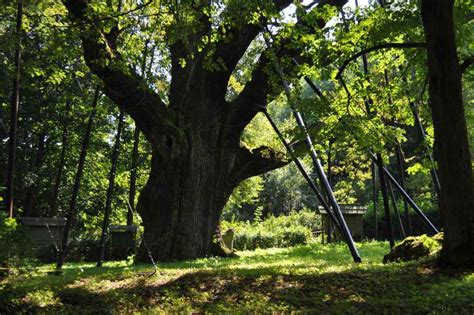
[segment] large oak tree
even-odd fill
[[[85,60],[92,72],[102,80],[104,92],[115,104],[131,116],[152,147],[151,171],[146,185],[141,192],[137,208],[143,220],[145,239],[153,255],[159,260],[188,259],[210,254],[222,210],[232,191],[242,180],[282,166],[287,163],[283,155],[268,147],[250,150],[241,144],[240,137],[244,129],[267,102],[272,90],[271,77],[272,60],[269,54],[263,53],[256,64],[249,80],[239,95],[230,102],[225,99],[230,77],[251,43],[264,29],[263,24],[268,21],[259,13],[263,7],[269,12],[277,13],[292,4],[292,0],[256,1],[185,1],[166,4],[150,1],[135,7],[157,6],[171,14],[175,22],[169,23],[165,30],[166,45],[171,61],[171,83],[166,97],[150,88],[120,52],[120,34],[125,30],[117,21],[119,16],[127,14],[135,10],[100,14],[97,3],[86,0],[64,1],[76,27],[80,25],[79,35],[82,40]],[[342,5],[346,1],[321,1],[318,6],[327,5]],[[282,51],[283,47],[274,47],[275,51]],[[146,259],[143,249],[141,258]]]

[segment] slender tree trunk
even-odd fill
[[[39,216],[39,213],[35,213],[38,183],[35,179],[29,186],[25,197],[24,209],[23,216]],[[33,176],[37,177],[42,165],[44,160],[45,150],[45,144],[46,134],[45,132],[41,132],[38,137],[38,146],[36,155],[34,160],[33,167]]]
[[[58,200],[59,190],[61,183],[62,175],[66,159],[66,155],[68,148],[68,139],[69,117],[69,113],[71,109],[72,102],[68,101],[66,104],[65,117],[63,124],[62,138],[61,141],[62,145],[57,171],[55,178],[53,191],[50,209],[50,216],[56,216],[58,212]]]
[[[377,206],[377,196],[376,173],[376,166],[373,160],[371,164],[372,176],[372,191],[373,205],[374,213],[375,233],[375,238],[377,241],[379,237],[378,232],[378,225]]]
[[[373,198],[374,208],[375,230],[375,236],[377,240],[379,236],[378,229],[379,231],[377,212],[376,206],[377,206],[377,197],[376,181],[375,183],[376,177],[375,166],[372,161],[373,168],[372,172],[373,178]],[[384,176],[383,171],[380,167],[381,164],[383,167],[383,162],[380,154],[377,155],[378,163],[379,178],[381,183],[381,188],[383,196],[385,213],[387,219],[387,213],[389,213],[388,204],[386,193],[386,189],[384,185],[384,179],[383,181]],[[365,98],[364,102],[367,115],[372,115],[372,110],[370,107],[373,101],[369,98]],[[362,57],[363,70],[366,77],[369,73],[367,57],[365,54]],[[389,240],[392,248],[394,246],[393,233],[394,231],[390,232]],[[355,5],[358,6],[357,0]]]
[[[437,195],[438,196],[439,196],[441,187],[440,188],[440,184],[438,174],[436,170],[436,164],[430,149],[427,143],[426,142],[426,133],[424,128],[421,122],[416,105],[414,104],[416,103],[411,102],[410,104],[410,108],[411,108],[415,119],[415,123],[417,126],[419,130],[420,134],[422,138],[423,146],[425,146],[426,156],[429,158],[430,162],[430,173],[432,177],[433,181],[433,186]]]
[[[406,236],[405,230],[403,224],[398,207],[397,202],[396,204],[396,199],[391,182],[389,181],[391,180],[387,180],[387,185],[389,189],[390,193],[391,200],[393,205],[393,208],[395,212],[399,226],[401,239],[404,239]]]
[[[382,191],[383,200],[385,213],[386,226],[387,228],[389,233],[388,237],[390,245],[391,248],[395,246],[394,234],[393,230],[393,226],[391,218],[388,197],[386,183],[385,175],[383,169],[384,165],[383,160],[381,154],[377,154],[377,163],[378,167],[381,191]]]
[[[63,266],[68,249],[69,239],[69,235],[77,215],[77,200],[84,169],[87,154],[93,125],[97,110],[98,100],[99,102],[100,91],[99,87],[96,87],[93,100],[91,113],[90,113],[84,137],[82,142],[81,151],[78,163],[78,168],[76,174],[73,188],[69,208],[66,217],[67,218],[66,225],[64,230],[56,267],[59,271]]]
[[[404,156],[400,144],[397,144],[396,149],[397,160],[398,168],[400,176],[400,184],[403,189],[406,190],[405,177],[405,171],[403,161],[404,163]],[[410,217],[408,204],[407,203],[405,199],[403,199],[404,205],[404,213],[406,222],[408,226],[408,235],[413,235],[411,219]]]
[[[129,198],[129,207],[127,213],[127,225],[133,225],[133,213],[135,210],[136,183],[137,176],[138,158],[138,152],[140,136],[139,128],[135,127],[134,134],[134,142],[132,154],[131,169],[130,179]]]
[[[106,201],[106,205],[105,209],[103,222],[100,243],[100,250],[97,265],[99,267],[101,267],[104,259],[105,253],[105,246],[108,236],[108,230],[111,212],[112,210],[112,201],[114,193],[116,171],[120,148],[120,140],[124,122],[124,112],[125,111],[121,110],[119,115],[118,122],[117,131],[114,145],[113,150],[111,162],[111,167],[109,175],[109,185],[107,190]]]
[[[21,61],[21,42],[22,38],[21,33],[22,29],[23,7],[23,0],[18,0],[17,11],[17,15],[16,34],[17,38],[15,56],[15,75],[13,81],[13,91],[11,101],[10,121],[9,142],[9,150],[7,171],[6,192],[6,207],[9,217],[12,218],[14,210],[14,180],[16,156],[17,128],[18,130],[18,115],[20,96]]]
[[[421,15],[424,27],[427,46],[429,86],[429,95],[432,112],[436,146],[439,148],[439,173],[441,188],[439,203],[440,210],[445,221],[444,238],[440,260],[442,264],[458,267],[474,267],[474,200],[473,181],[465,115],[464,111],[462,95],[461,72],[459,67],[455,40],[453,14],[454,0],[422,0],[421,7]]]
[[[389,180],[387,180],[386,184],[387,184],[392,202],[394,211],[397,217],[398,222],[401,236],[402,239],[405,238],[405,232],[396,201],[395,195],[391,184]],[[387,69],[384,69],[384,77],[387,88],[390,92],[389,80],[388,72]],[[389,92],[388,97],[388,102],[389,106],[392,106],[393,102],[392,101],[391,95]],[[385,6],[385,5],[384,1],[379,4],[383,7]]]

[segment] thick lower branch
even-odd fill
[[[233,169],[231,177],[239,181],[243,180],[247,178],[263,174],[267,172],[284,166],[290,163],[290,161],[284,153],[276,151],[274,149],[264,146],[251,150],[243,146],[241,146],[237,155],[236,162]]]

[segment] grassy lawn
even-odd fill
[[[150,277],[149,273],[153,270],[150,265],[132,265],[126,262],[111,262],[98,269],[91,263],[66,264],[64,275],[58,276],[46,274],[53,269],[53,265],[45,265],[29,273],[5,279],[0,282],[0,313],[41,311],[48,312],[90,313],[147,311],[152,312],[214,312],[285,312],[298,311],[316,313],[389,313],[404,314],[433,313],[437,314],[456,313],[472,314],[474,310],[474,273],[465,271],[440,271],[427,261],[383,265],[381,261],[384,254],[388,252],[388,246],[382,242],[359,243],[363,264],[353,264],[345,245],[341,244],[325,246],[314,244],[284,249],[273,249],[239,252],[240,258],[224,259],[211,258],[179,263],[160,263],[158,272]]]

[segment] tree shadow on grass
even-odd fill
[[[127,287],[120,287],[98,293],[89,291],[83,288],[71,288],[62,290],[58,295],[66,308],[81,309],[86,307],[98,310],[108,310],[127,311],[149,309],[159,309],[171,311],[232,312],[283,310],[282,311],[298,310],[311,312],[350,313],[439,313],[451,312],[470,313],[474,310],[472,298],[474,291],[474,283],[462,279],[466,277],[466,272],[447,273],[440,271],[425,263],[408,265],[401,268],[392,268],[385,266],[376,267],[369,270],[357,269],[341,272],[332,272],[320,274],[279,274],[278,268],[263,268],[250,275],[246,269],[234,269],[226,273],[209,271],[190,273],[165,283],[144,281]]]

